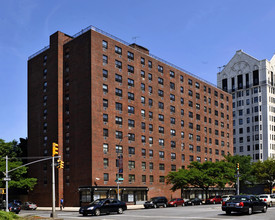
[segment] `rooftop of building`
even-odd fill
[[[104,35],[125,45],[128,46],[132,47],[132,48],[144,53],[148,56],[149,56],[165,64],[174,68],[191,76],[214,87],[219,90],[223,91],[214,84],[206,80],[201,78],[194,74],[188,71],[169,62],[150,53],[148,49],[142,46],[138,45],[134,43],[129,43],[119,38],[100,29],[91,25],[72,36],[66,34],[66,36],[68,36],[71,38],[69,39],[68,39],[64,42],[66,43],[89,31],[92,30]],[[47,46],[28,57],[28,61],[29,60],[40,54],[48,49],[49,49],[50,46],[49,45]]]

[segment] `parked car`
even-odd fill
[[[144,207],[147,208],[157,208],[161,206],[165,207],[163,208],[167,207],[167,205],[168,201],[166,197],[165,197],[159,196],[161,197],[155,197],[151,198],[151,200],[150,201],[146,201],[144,204]]]
[[[192,198],[194,199],[190,199],[190,200],[185,202],[184,205],[188,206],[189,205],[193,205],[191,206],[198,205],[202,205],[202,200],[198,198]]]
[[[79,209],[79,214],[83,214],[81,215],[86,216],[89,214],[98,216],[102,213],[104,213],[108,214],[112,212],[117,212],[118,214],[122,214],[124,210],[127,210],[127,206],[125,202],[120,201],[116,199],[111,199],[107,198],[109,199],[98,199],[94,201],[87,206],[84,206]]]
[[[22,209],[29,210],[36,210],[37,209],[37,205],[35,203],[31,202],[26,202],[22,205]]]
[[[21,207],[22,203],[20,200],[14,200],[10,201],[10,202],[15,204]]]
[[[181,198],[176,198],[172,199],[168,202],[168,206],[174,206],[175,207],[180,206],[184,206],[184,200]]]
[[[8,208],[10,212],[15,212],[16,214],[20,214],[19,213],[21,209],[22,208],[18,205],[12,202],[11,201],[8,205]]]
[[[270,207],[274,205],[273,204],[275,205],[275,196],[268,194],[260,194],[262,195],[258,195],[258,197],[268,204]]]
[[[233,195],[223,195],[222,197],[222,201],[228,201],[231,197]]]
[[[222,201],[222,197],[217,195],[218,196],[212,196],[207,199],[206,200],[206,204],[212,204],[221,203]]]
[[[263,201],[261,200],[257,197],[253,195],[240,195],[236,196],[232,196],[231,199],[222,203],[222,210],[226,212],[226,214],[231,214],[231,212],[238,212],[250,214],[257,211],[262,211],[264,214],[267,210],[267,204]]]

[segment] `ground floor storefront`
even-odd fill
[[[120,200],[125,202],[128,204],[143,204],[148,198],[148,190],[150,190],[146,187],[122,187],[118,188],[117,186],[93,186],[91,187],[79,187],[80,206],[91,202],[97,199],[112,198],[118,198],[118,192],[119,190],[119,198]]]

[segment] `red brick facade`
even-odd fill
[[[58,142],[60,149],[60,155],[66,164],[64,170],[59,170],[57,176],[57,201],[63,196],[66,206],[78,206],[82,202],[86,202],[93,198],[108,196],[115,196],[117,166],[116,162],[117,156],[116,145],[121,145],[123,154],[123,181],[120,185],[122,198],[128,202],[135,202],[144,200],[148,197],[163,195],[169,198],[175,196],[180,197],[180,192],[170,192],[170,186],[161,181],[172,170],[187,166],[192,159],[201,161],[210,160],[214,161],[223,159],[222,154],[232,154],[233,150],[232,133],[232,99],[230,95],[200,79],[181,70],[168,63],[150,55],[148,49],[135,45],[129,45],[106,34],[92,28],[74,38],[59,32],[52,35],[49,48],[28,60],[28,122],[29,156],[51,156],[51,142]],[[31,199],[37,202],[41,206],[51,205],[51,172],[50,161],[30,167],[30,175],[38,178],[38,184],[30,195]],[[128,140],[128,134],[132,134],[132,140]],[[108,135],[104,138],[103,133],[108,131]],[[46,90],[43,86],[47,81]]]

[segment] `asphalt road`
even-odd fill
[[[118,214],[102,215],[100,217],[90,216],[84,217],[77,212],[65,211],[61,212],[57,211],[58,218],[66,220],[78,219],[87,220],[85,219],[102,220],[139,220],[143,219],[158,220],[167,220],[165,219],[174,220],[215,220],[219,219],[230,220],[275,220],[275,207],[268,208],[267,213],[262,213],[260,212],[250,215],[235,213],[230,214],[232,215],[226,215],[221,209],[221,205],[219,204],[217,205],[210,205],[192,206],[178,207],[164,208],[150,209],[128,210],[122,214]],[[30,215],[34,215],[44,217],[50,217],[50,211],[28,211],[22,210],[19,215],[22,216]]]

